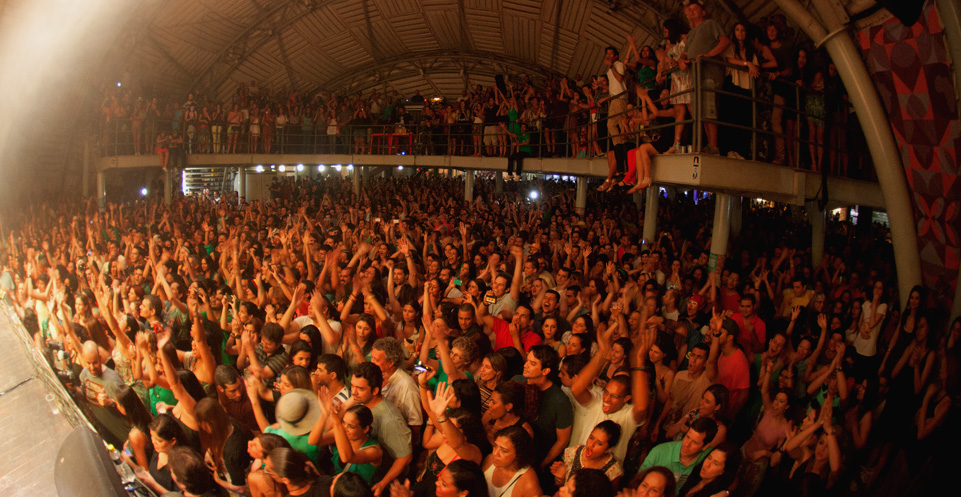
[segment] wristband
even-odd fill
[[[448,420],[448,416],[447,418],[446,416],[442,418],[438,417],[437,420],[438,424],[442,424],[447,422]]]

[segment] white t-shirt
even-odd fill
[[[603,412],[602,392],[598,389],[591,390],[592,399],[586,407],[575,401],[574,406],[574,420],[570,446],[584,445],[596,425],[605,420],[612,420],[622,428],[621,436],[618,443],[611,452],[619,462],[623,462],[631,439],[637,428],[643,424],[635,421],[633,413],[633,407],[631,403],[626,403],[619,411],[609,414]]]
[[[877,341],[883,321],[881,318],[871,330],[868,338],[864,338],[860,330],[860,324],[854,331],[852,341],[857,353],[862,356],[869,357],[875,356],[877,352]],[[871,302],[864,302],[862,306],[861,323],[870,323],[875,315],[885,315],[887,311],[887,307],[886,303],[879,304],[876,311],[872,311]]]
[[[626,89],[624,82],[617,80],[613,73],[615,70],[623,76],[626,76],[625,67],[624,63],[618,60],[614,62],[613,66],[609,67],[607,73],[610,95],[614,96],[619,95],[621,96],[615,97],[623,99],[627,97],[624,93]]]

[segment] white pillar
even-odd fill
[[[494,171],[495,177],[495,193],[499,194],[503,193],[504,181],[503,172],[499,171]]]
[[[576,190],[575,209],[577,213],[583,215],[586,209],[587,195],[587,179],[583,177],[577,177],[576,182]]]
[[[709,270],[713,270],[717,265],[720,258],[727,255],[727,248],[730,231],[731,209],[731,195],[718,192],[715,196],[715,210],[714,221],[710,251]]]
[[[473,170],[464,170],[464,200],[469,202],[473,201],[473,195],[474,183],[475,175]]]
[[[173,173],[177,168],[170,167],[163,173],[164,179],[164,201],[165,205],[170,205],[172,202],[172,194],[173,184],[172,179]]]
[[[355,195],[360,195],[361,185],[360,166],[354,165],[352,173],[353,184],[353,188]]]
[[[643,226],[643,238],[652,246],[655,240],[657,219],[657,214],[659,203],[659,190],[657,186],[653,185],[645,190],[645,208]]]
[[[98,210],[101,212],[106,212],[105,184],[105,176],[103,171],[98,171],[96,176],[97,182],[97,198]]]
[[[247,192],[246,170],[246,166],[241,165],[238,169],[239,182],[238,193],[238,201],[240,206],[242,206]]]

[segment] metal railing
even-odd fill
[[[681,129],[683,136],[672,141],[682,143],[682,153],[705,153],[704,124],[717,125],[719,135],[738,142],[735,147],[723,142],[722,148],[746,151],[740,158],[769,162],[780,158],[774,152],[783,140],[785,167],[811,169],[812,157],[802,162],[801,157],[821,154],[822,162],[832,175],[866,178],[874,168],[864,167],[849,171],[843,162],[869,161],[867,150],[852,150],[844,144],[848,128],[843,118],[851,114],[845,102],[834,101],[832,106],[822,105],[824,115],[814,115],[805,108],[806,97],[827,100],[824,95],[785,80],[769,81],[765,74],[754,80],[749,93],[733,91],[720,83],[713,89],[704,88],[701,77],[707,63],[742,72],[745,68],[714,59],[700,58],[690,64],[691,87],[665,96],[650,99],[662,108],[673,100],[688,94],[697,105],[688,104],[685,120],[655,120],[640,128],[632,127],[628,132],[610,136],[606,132],[609,119],[635,120],[642,103],[632,89],[614,97],[628,96],[628,109],[622,113],[602,116],[603,104],[557,116],[520,114],[528,121],[483,123],[466,122],[444,123],[424,121],[420,108],[405,114],[401,122],[365,124],[293,124],[266,126],[261,123],[218,123],[153,121],[136,125],[128,119],[113,119],[103,125],[100,142],[101,154],[107,156],[155,153],[154,138],[162,131],[176,131],[182,135],[182,144],[169,146],[171,154],[341,154],[506,156],[519,148],[513,136],[519,132],[520,122],[528,123],[533,157],[591,157],[593,152],[605,150],[600,144],[609,137],[624,136],[629,142],[652,141],[664,145],[663,137]],[[701,104],[710,93],[718,100],[718,118],[705,118]],[[794,102],[777,103],[772,97],[775,85],[793,93]],[[823,138],[814,141],[808,132],[809,123],[820,124]],[[783,117],[782,132],[778,133],[771,118],[777,109]],[[741,117],[750,110],[750,125]],[[739,105],[735,112],[725,106]],[[140,140],[139,151],[134,139]]]

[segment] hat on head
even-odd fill
[[[277,402],[275,412],[277,421],[285,432],[297,436],[309,433],[320,416],[320,408],[316,395],[308,389],[294,389],[283,395]]]
[[[689,299],[689,301],[694,302],[698,305],[698,311],[703,310],[705,303],[705,298],[703,295],[699,294],[693,294]]]
[[[730,318],[724,318],[721,327],[728,332],[731,336],[737,336],[740,330],[737,322]]]

